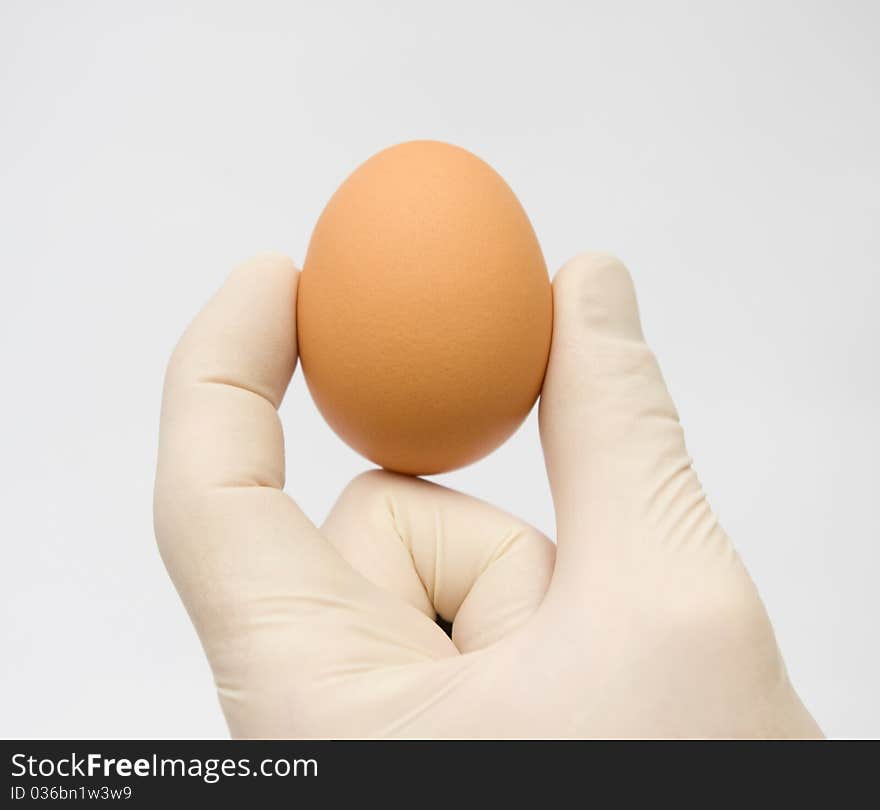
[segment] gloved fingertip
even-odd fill
[[[629,272],[622,262],[612,255],[596,252],[585,252],[569,260],[557,273],[553,281],[555,325],[554,336],[580,330],[591,334],[637,340],[643,339],[634,286]]]

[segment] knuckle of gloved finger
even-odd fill
[[[339,500],[364,502],[373,500],[399,488],[400,484],[405,482],[405,477],[381,468],[373,468],[360,473],[350,480],[341,493]]]
[[[153,518],[155,538],[160,547],[168,543],[176,543],[183,537],[197,537],[218,531],[222,522],[222,515],[218,514],[216,503],[218,492],[197,482],[189,481],[186,477],[160,470],[155,482],[153,500]]]

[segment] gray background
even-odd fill
[[[382,146],[419,136],[449,140],[481,154],[505,176],[529,210],[552,271],[581,249],[601,249],[620,254],[635,275],[646,329],[676,399],[702,481],[765,597],[794,682],[827,734],[858,737],[880,735],[877,575],[880,563],[878,326],[880,61],[876,44],[880,6],[873,3],[253,3],[4,3],[0,12],[0,366],[2,374],[0,734],[27,737],[198,737],[226,735],[201,649],[154,549],[151,498],[161,381],[166,358],[182,329],[235,263],[260,249],[282,250],[301,262],[311,229],[327,197],[353,167]],[[282,409],[286,432],[300,459],[288,472],[288,487],[314,519],[321,520],[344,483],[367,465],[328,431],[297,376]],[[440,480],[490,500],[553,534],[553,518],[533,414],[516,436],[490,458]]]

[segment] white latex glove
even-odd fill
[[[289,259],[266,254],[237,269],[184,335],[170,361],[165,386],[155,504],[156,533],[164,560],[203,642],[232,735],[244,737],[813,737],[822,734],[789,682],[765,609],[747,572],[704,497],[686,450],[681,426],[654,356],[643,340],[632,283],[626,269],[614,258],[585,254],[564,265],[554,281],[555,319],[551,357],[540,405],[541,434],[557,517],[558,547],[531,526],[480,501],[427,482],[378,471],[359,476],[346,488],[323,527],[317,529],[284,491],[284,445],[277,409],[296,365],[295,306],[297,274]],[[322,463],[302,456],[295,433],[287,453],[295,465]],[[435,621],[436,615],[453,624],[452,640]]]

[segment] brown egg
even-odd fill
[[[440,142],[418,141],[397,145],[376,154],[352,173],[331,198],[314,229],[299,283],[297,311],[298,344],[302,366],[311,394],[329,425],[353,448],[383,468],[409,474],[440,473],[471,463],[498,447],[520,424],[538,397],[548,360],[552,321],[552,292],[544,258],[529,219],[508,185],[490,166],[466,150]]]

